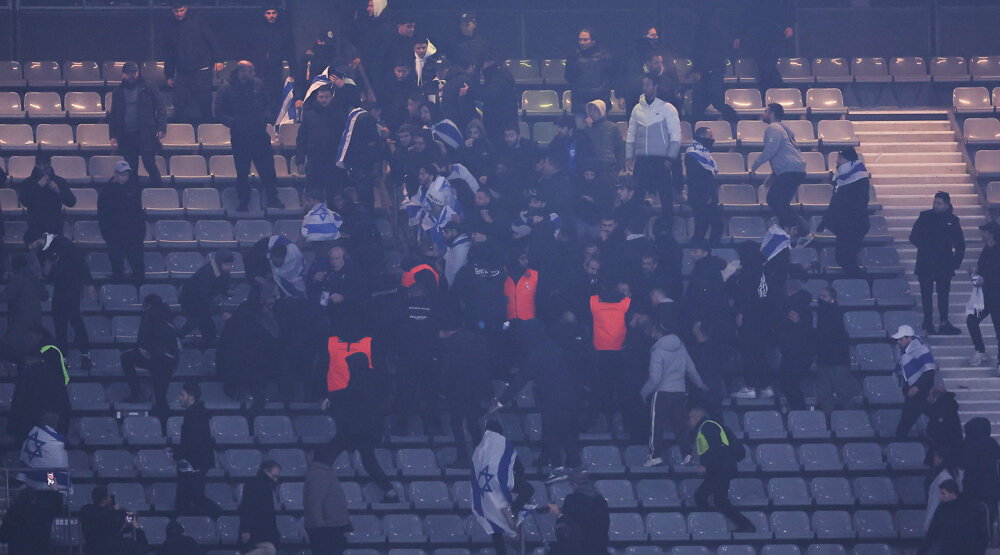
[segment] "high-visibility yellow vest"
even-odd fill
[[[721,425],[714,421],[710,420],[706,420],[699,427],[696,439],[696,447],[697,453],[700,457],[709,450],[709,445],[703,433],[702,429],[704,425],[710,423],[719,427],[722,444],[727,446],[729,445],[729,441],[724,429]]]
[[[59,355],[63,374],[66,386],[70,382],[70,378],[67,369],[65,359],[60,350],[54,345],[47,345],[40,348],[40,353],[43,354],[49,350],[54,349]]]

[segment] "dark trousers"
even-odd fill
[[[174,78],[174,119],[178,122],[191,124],[195,126],[201,123],[207,123],[214,120],[212,100],[213,73],[211,67],[206,69],[189,72],[177,72]]]
[[[787,218],[795,215],[790,206],[790,202],[794,197],[800,184],[804,181],[806,176],[804,172],[787,172],[780,174],[772,174],[767,180],[769,187],[766,197],[766,201],[768,206],[774,214],[780,219]]]
[[[161,175],[155,161],[155,157],[159,141],[154,137],[144,137],[137,131],[129,131],[118,139],[118,152],[134,171],[138,171],[138,164],[140,157],[149,177],[150,186],[158,188],[163,186]]]
[[[541,413],[542,431],[542,457],[553,467],[564,466],[568,468],[578,468],[580,464],[579,433],[577,415],[574,411],[562,409],[562,410],[543,409]]]
[[[483,432],[479,423],[480,415],[478,409],[466,407],[462,408],[458,407],[450,407],[449,414],[449,421],[452,433],[456,443],[456,463],[465,463],[470,461],[470,455],[465,439],[465,432],[467,429],[474,445],[478,444],[482,437]]]
[[[695,85],[693,91],[694,95],[692,109],[692,124],[698,120],[704,119],[706,109],[711,105],[715,107],[727,121],[737,121],[739,116],[733,108],[725,103],[725,91],[727,87],[724,82],[724,74],[721,68],[717,70],[712,70],[702,73],[702,77]]]
[[[364,439],[359,439],[348,434],[338,433],[331,442],[334,453],[332,458],[336,459],[342,452],[355,450],[359,453],[362,464],[365,470],[374,481],[386,492],[393,490],[393,486],[376,458],[375,451],[375,442]],[[343,419],[335,419],[338,427],[342,426]]]
[[[994,329],[997,337],[1000,338],[1000,313],[995,303],[991,300],[986,302],[984,310],[978,312],[967,316],[966,324],[971,338],[977,352],[983,353],[987,352],[985,346],[980,328],[980,324],[987,316],[991,316]]]
[[[184,338],[195,329],[199,329],[206,344],[211,346],[215,344],[217,336],[216,326],[212,318],[212,312],[208,303],[199,302],[181,303],[181,310],[182,314],[185,318],[185,322],[178,332],[179,338]]]
[[[668,426],[673,429],[678,446],[682,455],[691,455],[692,444],[687,423],[688,417],[684,392],[668,392],[658,391],[653,393],[650,405],[651,415],[651,428],[649,442],[650,456],[667,458],[666,440],[664,434]]]
[[[716,246],[720,244],[723,230],[722,208],[715,200],[702,204],[692,205],[694,216],[694,230],[692,238],[697,239],[704,239],[706,234],[710,229],[709,240],[711,245]]]
[[[334,190],[335,174],[340,169],[336,167],[334,159],[312,159],[315,157],[311,157],[307,160],[305,168],[307,185],[314,190],[324,190],[327,194],[327,202],[332,202],[332,198],[331,194]]]
[[[948,322],[949,318],[949,301],[951,276],[941,276],[937,277],[918,274],[918,279],[920,291],[923,314],[925,323],[933,323],[933,294],[936,286],[938,298],[938,312],[941,323]]]
[[[633,178],[638,194],[643,196],[647,193],[656,192],[659,196],[663,213],[667,218],[672,217],[675,186],[672,168],[667,167],[668,158],[653,156],[639,156],[634,160]],[[676,161],[672,166],[677,165]]]
[[[771,385],[771,370],[767,358],[767,351],[764,345],[751,340],[740,342],[740,354],[742,361],[745,385],[752,388],[761,389]]]
[[[164,412],[168,410],[169,406],[166,394],[169,383],[178,363],[177,359],[164,356],[153,358],[144,358],[137,349],[131,349],[121,354],[121,362],[124,373],[128,380],[132,395],[139,395],[141,391],[139,380],[135,368],[143,368],[148,369],[151,375],[154,393],[155,406],[158,411]]]
[[[592,410],[606,415],[610,424],[618,403],[618,397],[616,393],[619,382],[616,378],[620,373],[623,366],[624,355],[622,351],[607,351],[595,351],[593,372],[591,378],[591,406]]]
[[[179,472],[175,500],[175,509],[178,514],[185,515],[205,514],[214,515],[219,515],[222,511],[219,505],[205,496],[205,468],[192,472]]]
[[[711,497],[715,508],[729,519],[738,527],[752,526],[752,522],[733,507],[729,499],[729,488],[732,476],[707,473],[694,494],[694,500],[699,508],[709,508],[709,498]]]
[[[859,393],[859,383],[852,377],[850,367],[845,365],[837,365],[835,366],[819,366],[814,374],[816,391],[819,406],[829,419],[833,409],[850,410],[855,408],[854,398]]]
[[[342,555],[347,548],[347,540],[345,536],[345,528],[329,527],[321,527],[319,528],[305,528],[309,538],[311,551],[313,555]]]
[[[143,238],[138,241],[126,242],[122,243],[114,242],[108,242],[109,255],[111,266],[113,279],[121,279],[124,275],[124,261],[127,259],[132,270],[132,280],[137,283],[141,284],[144,280],[144,275],[145,269],[144,265]]]
[[[863,246],[864,235],[859,236],[855,233],[844,233],[836,235],[834,249],[835,259],[838,265],[849,275],[859,275],[861,271],[858,264],[858,256]]]
[[[806,369],[796,368],[780,368],[780,379],[777,383],[788,402],[789,406],[792,410],[803,410],[806,408],[802,385],[805,377]]]
[[[57,345],[65,355],[68,345],[67,334],[67,327],[72,326],[74,333],[74,346],[84,355],[89,354],[89,337],[83,321],[79,296],[74,300],[54,301],[52,307],[52,313],[55,329],[55,337]]]
[[[904,402],[901,412],[900,420],[897,427],[896,434],[896,438],[905,438],[916,421],[925,411],[928,405],[926,399],[927,391],[921,391],[912,397],[907,395],[908,386],[904,386],[903,391]]]
[[[276,196],[276,176],[271,139],[262,129],[259,135],[243,136],[236,134],[231,137],[235,168],[237,175],[236,183],[240,202],[249,202],[250,194],[249,177],[252,163],[256,166],[261,186],[269,199]]]

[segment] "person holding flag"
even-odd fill
[[[483,438],[473,453],[471,475],[473,513],[479,523],[492,538],[496,555],[507,555],[505,538],[518,538],[518,529],[526,514],[525,505],[534,493],[534,488],[526,479],[523,466],[519,460],[513,444],[504,437],[502,428],[496,420],[487,423]]]
[[[61,491],[68,491],[71,487],[68,472],[53,471],[57,468],[68,468],[68,454],[65,447],[65,437],[56,430],[59,423],[59,415],[52,412],[45,412],[36,426],[31,429],[22,446],[20,460],[22,466],[31,469],[17,474],[17,479],[25,483],[27,487],[37,490],[43,490],[56,488]]]
[[[904,400],[901,416],[896,432],[896,438],[904,438],[918,418],[928,406],[928,395],[937,378],[937,365],[929,348],[910,325],[901,325],[892,337],[896,342],[900,350],[899,356],[894,372],[902,388]]]

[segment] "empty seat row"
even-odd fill
[[[754,212],[766,206],[767,185],[756,186],[744,183],[736,183],[734,184],[724,184],[719,187],[718,194],[719,202],[725,211],[734,212]],[[823,183],[807,183],[800,185],[790,204],[796,205],[807,213],[815,213],[825,211],[828,206],[833,194],[833,186]],[[758,153],[751,153],[750,160],[754,160]]]
[[[178,185],[199,184],[214,181],[221,183],[235,182],[237,176],[233,154],[213,155],[206,161],[205,157],[199,154],[172,155],[169,159],[162,156],[156,156],[156,165],[163,179],[171,179]],[[71,184],[75,185],[106,182],[112,177],[114,165],[123,159],[119,156],[91,156],[88,160],[81,156],[52,156],[51,161],[54,172]],[[13,180],[24,180],[30,175],[35,163],[35,156],[11,156],[6,163],[6,171]],[[283,155],[274,154],[275,173],[279,182],[290,182],[297,176],[290,171],[289,162]],[[133,168],[140,177],[148,177],[148,172],[141,160],[137,168]],[[0,128],[0,147],[4,147],[3,134],[4,130]],[[251,165],[251,175],[258,176],[256,165]],[[19,144],[24,145],[19,139],[11,139]],[[16,146],[11,150],[19,150]]]
[[[785,124],[795,135],[796,144],[803,149],[820,147],[827,149],[840,148],[860,145],[851,120],[820,120],[814,130],[812,122],[805,120],[785,120]],[[720,149],[726,149],[738,146],[745,149],[754,148],[762,148],[766,126],[762,121],[750,120],[742,120],[737,123],[735,137],[730,122],[718,120],[698,121],[694,128],[706,127],[712,130],[715,138],[715,146]],[[720,153],[716,152],[713,157]]]
[[[978,86],[972,87],[956,87],[953,91],[953,107],[958,114],[990,114],[995,112],[1000,103],[1000,87],[993,88],[992,94],[986,87]]]
[[[64,86],[81,87],[100,87],[116,85],[121,80],[124,61],[107,61],[100,64],[94,61],[68,61],[61,64],[56,61],[29,61],[22,64],[17,61],[0,61],[0,88],[43,87],[60,87]],[[146,61],[141,63],[140,72],[144,77],[155,82],[165,82],[164,69],[164,61]]]
[[[70,150],[103,151],[111,150],[108,124],[102,123],[73,125],[61,123],[59,124],[39,124],[35,127],[33,136],[31,126],[27,124],[0,124],[0,145],[10,150]],[[197,138],[193,125],[181,123],[169,123],[165,135],[160,141],[163,149],[168,152],[188,152],[200,150],[207,152],[227,152],[231,150],[230,130],[222,124],[199,124]],[[6,94],[14,94],[0,92],[0,118],[6,117],[2,110]],[[102,117],[105,112],[99,111]]]
[[[106,114],[100,95],[95,92],[66,92],[64,101],[59,93],[50,91],[33,91],[25,93],[23,100],[15,91],[0,92],[0,119],[7,120],[18,120],[26,118],[37,119],[64,119],[68,116],[72,118],[104,118]],[[110,110],[110,94],[105,103]]]

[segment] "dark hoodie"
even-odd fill
[[[949,460],[958,460],[961,453],[962,443],[962,427],[958,412],[959,407],[954,393],[942,391],[935,402],[928,405],[926,412],[928,419],[926,427],[926,433],[931,449],[938,451]]]
[[[726,268],[726,262],[720,258],[710,254],[704,258],[695,262],[691,275],[685,298],[685,309],[694,321],[712,321],[721,317],[726,309],[725,285],[721,272]]]
[[[1000,460],[1000,445],[991,436],[991,424],[989,420],[983,417],[977,417],[968,421],[965,425],[965,440],[962,451],[962,462],[965,469],[962,487],[963,491],[978,500],[993,504],[1000,500],[1000,477],[997,470],[997,464]]]
[[[261,469],[257,475],[246,482],[243,488],[243,496],[238,508],[240,533],[250,533],[250,540],[247,545],[252,546],[266,542],[270,542],[275,545],[279,544],[280,536],[276,522],[275,497],[276,482]]]
[[[215,104],[215,114],[220,123],[228,127],[233,138],[257,138],[262,135],[266,137],[266,127],[267,123],[274,121],[274,109],[270,98],[260,79],[254,78],[247,82],[239,81],[237,68],[230,76],[229,80],[218,92]]]
[[[566,495],[556,527],[557,542],[553,547],[552,553],[558,555],[590,555],[605,554],[608,550],[610,521],[609,510],[607,502],[586,477],[580,478],[573,477],[573,491]]]
[[[22,181],[18,190],[19,200],[22,206],[26,207],[27,225],[26,236],[37,236],[45,233],[62,234],[64,225],[63,206],[72,207],[76,205],[77,200],[65,179],[58,177],[51,168],[45,171],[35,167],[29,177]],[[47,172],[51,183],[55,183],[57,190],[47,187],[39,187],[39,181]]]
[[[817,311],[816,334],[818,339],[816,351],[817,359],[817,365],[821,367],[844,366],[850,365],[850,358],[849,337],[843,321],[843,313],[838,304],[824,302],[819,300]]]

